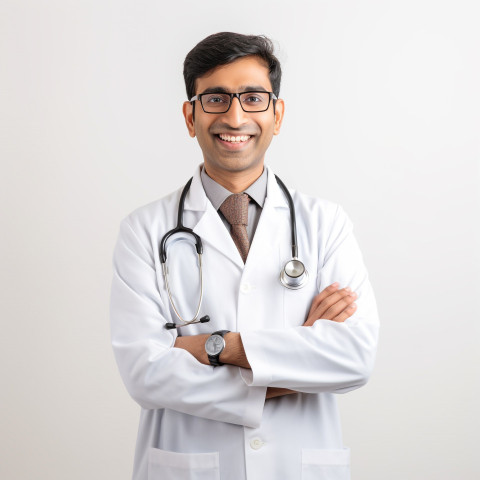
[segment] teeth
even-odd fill
[[[245,136],[236,136],[236,137],[223,134],[219,134],[219,136],[222,140],[234,143],[237,143],[247,141],[250,137],[249,135]]]

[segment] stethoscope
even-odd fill
[[[165,234],[161,241],[159,251],[163,274],[170,302],[175,313],[182,324],[168,323],[165,325],[167,329],[172,329],[194,324],[208,322],[210,319],[208,315],[198,318],[203,298],[202,254],[203,252],[203,247],[201,239],[193,230],[184,226],[182,222],[184,210],[184,203],[193,179],[193,176],[185,186],[182,192],[179,203],[177,222],[177,226]],[[185,233],[193,236],[195,240],[195,246],[198,257],[199,272],[200,294],[198,303],[195,314],[191,320],[187,321],[183,319],[175,305],[172,295],[168,279],[168,268],[166,264],[167,257],[166,250],[166,242],[173,235],[178,233]],[[283,182],[275,175],[276,181],[283,191],[287,199],[289,206],[291,221],[291,237],[292,259],[285,264],[279,278],[284,287],[295,290],[301,288],[307,283],[308,277],[308,273],[304,265],[298,258],[298,247],[297,243],[295,210],[291,196]]]

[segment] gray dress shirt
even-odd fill
[[[253,238],[259,220],[266,196],[267,186],[267,170],[264,169],[262,175],[251,185],[243,192],[249,195],[250,199],[248,210],[248,217],[247,234],[251,245]],[[219,210],[220,207],[227,197],[233,193],[228,190],[209,177],[202,166],[201,175],[201,179],[206,195],[221,218],[226,228],[230,231],[230,225]]]

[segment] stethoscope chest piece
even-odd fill
[[[296,258],[293,258],[286,263],[280,275],[280,283],[287,288],[295,290],[303,287],[307,283],[308,279],[308,272],[302,262]]]

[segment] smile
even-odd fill
[[[232,136],[225,134],[218,134],[217,136],[223,141],[231,143],[243,143],[249,140],[252,137],[249,135],[236,136]]]

